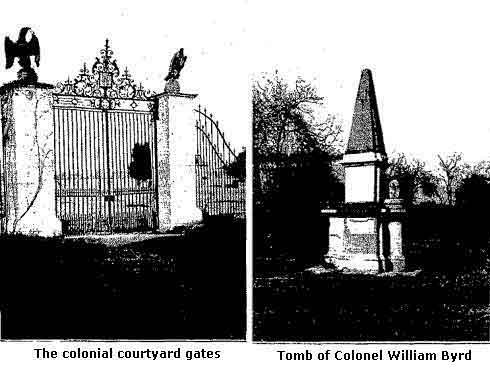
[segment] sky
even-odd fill
[[[55,83],[77,76],[84,60],[90,68],[108,37],[121,71],[127,66],[135,82],[142,82],[145,87],[156,92],[163,92],[166,76],[172,55],[182,46],[188,58],[180,78],[181,93],[199,93],[199,103],[207,108],[219,122],[232,146],[238,150],[250,142],[250,93],[248,72],[238,67],[246,57],[244,43],[245,35],[245,19],[240,17],[246,3],[238,1],[232,4],[209,1],[96,1],[44,1],[2,2],[0,14],[0,38],[7,36],[16,41],[21,27],[30,26],[38,37],[41,49],[41,63],[38,73],[40,82]],[[3,44],[0,50],[0,84],[16,79],[17,63],[9,71],[3,68],[5,59]]]
[[[189,57],[180,79],[182,92],[198,93],[200,103],[208,108],[220,122],[226,135],[236,149],[250,144],[251,110],[250,94],[252,81],[262,72],[270,73],[277,69],[286,79],[293,81],[298,76],[311,81],[326,100],[323,112],[337,115],[343,122],[346,136],[349,130],[357,87],[362,68],[370,68],[373,73],[387,152],[398,151],[431,162],[437,155],[460,151],[469,162],[490,158],[490,124],[487,112],[490,82],[489,11],[485,1],[413,1],[407,2],[385,1],[260,1],[256,0],[202,1],[130,1],[36,1],[10,2],[2,4],[0,36],[7,35],[16,40],[20,26],[29,25],[34,29],[40,40],[42,56],[39,72],[40,81],[53,83],[76,75],[84,60],[90,65],[108,36],[120,67],[127,66],[134,79],[153,91],[162,92],[170,58],[182,46]],[[15,79],[15,70],[0,69],[0,84]],[[5,57],[0,49],[0,60]]]
[[[398,151],[434,163],[437,154],[445,155],[454,151],[462,152],[467,161],[490,159],[490,119],[488,114],[490,77],[489,71],[490,63],[490,7],[483,2],[469,1],[412,1],[408,2],[386,1],[363,1],[314,2],[303,0],[292,4],[268,4],[255,13],[254,26],[248,36],[254,40],[255,55],[253,69],[257,71],[272,71],[276,69],[288,80],[293,81],[298,75],[313,83],[326,100],[325,109],[343,119],[346,136],[349,131],[361,70],[367,68],[372,69],[387,152]]]

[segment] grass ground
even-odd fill
[[[55,239],[41,239],[4,237],[0,241],[0,309],[2,316],[2,339],[66,339],[70,338],[115,339],[245,339],[245,227],[243,223],[225,219],[212,219],[204,226],[177,236],[133,236],[105,238],[94,237]]]
[[[444,341],[489,341],[490,318],[488,269],[484,268],[461,271],[428,271],[409,276],[384,277],[365,275],[348,275],[339,273],[315,275],[307,272],[290,271],[267,273],[263,264],[260,272],[256,273],[254,283],[254,336],[255,340],[306,341],[396,341],[400,340],[421,341],[429,340]]]

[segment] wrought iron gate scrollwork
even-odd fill
[[[238,218],[245,218],[245,178],[232,175],[228,168],[239,160],[238,156],[228,143],[217,121],[213,119],[212,114],[208,114],[207,110],[200,107],[196,110],[197,116],[196,124],[197,136],[196,171],[197,186],[197,201],[198,207],[202,209],[205,214],[210,215],[232,215]]]
[[[158,225],[156,205],[155,132],[153,105],[150,91],[144,89],[141,84],[137,86],[126,68],[122,75],[106,39],[105,47],[101,50],[90,71],[85,63],[76,78],[57,84],[53,98],[53,105],[55,129],[56,195],[56,208],[58,216],[62,221],[64,234],[77,234],[81,233],[154,230]],[[148,148],[150,155],[143,155],[149,163],[139,161],[138,165],[148,165],[146,177],[136,176],[129,170],[136,153],[142,147]]]

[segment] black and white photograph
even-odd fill
[[[272,20],[259,31],[264,36],[256,46],[261,62],[253,78],[253,328],[254,341],[361,341],[489,341],[489,319],[488,255],[490,231],[487,211],[490,204],[490,130],[486,116],[489,58],[484,46],[489,28],[479,7],[436,3],[395,5],[383,1],[327,6],[318,11],[306,1],[300,8],[285,7],[282,18]],[[269,32],[292,18],[307,19],[302,25]],[[473,20],[461,26],[462,19]]]
[[[382,0],[231,0],[5,1],[0,10],[0,368],[99,368],[252,368],[390,368],[394,366],[477,367],[490,358],[490,214],[490,121],[487,114],[490,80],[490,5],[483,0],[413,0],[409,2]]]
[[[165,18],[134,2],[108,3],[81,1],[71,9],[71,3],[55,2],[51,11],[42,2],[17,7],[13,2],[2,10],[1,35],[4,39],[0,94],[2,130],[1,190],[0,197],[1,233],[0,262],[1,284],[0,303],[1,339],[167,339],[244,340],[246,326],[245,235],[245,157],[250,129],[247,75],[238,76],[230,66],[240,55],[232,43],[240,37],[240,31],[233,33],[228,23],[210,27],[207,19],[196,16],[205,5],[194,4],[195,15],[185,11],[186,4],[168,4]],[[228,29],[228,38],[217,38],[213,34]]]

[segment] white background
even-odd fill
[[[359,352],[377,352],[381,349],[390,350],[403,348],[415,350],[420,353],[425,352],[435,352],[440,358],[440,350],[446,350],[451,352],[468,351],[468,345],[443,345],[439,344],[423,345],[403,345],[383,344],[355,345],[351,344],[279,345],[269,345],[245,343],[132,343],[125,342],[113,343],[41,342],[30,343],[1,343],[0,350],[2,368],[18,368],[31,367],[51,369],[62,368],[85,368],[90,367],[105,368],[109,367],[120,368],[186,368],[190,367],[197,368],[265,368],[269,367],[300,368],[383,368],[412,369],[416,367],[424,367],[433,369],[444,368],[482,368],[488,366],[488,345],[472,345],[472,361],[460,361],[453,363],[446,361],[391,361],[387,360],[379,361],[335,361],[331,359],[327,361],[279,361],[278,350],[286,350],[290,352],[303,352],[307,349],[314,355],[331,349],[331,355],[338,350],[349,352],[353,349]],[[167,361],[163,360],[103,360],[34,359],[34,348],[44,347],[61,352],[65,350],[71,350],[81,347],[87,349],[96,349],[102,345],[106,348],[113,347],[114,351],[119,350],[136,350],[149,348],[155,350],[174,350],[181,346],[182,353],[186,350],[199,350],[203,348],[214,351],[220,350],[223,358],[216,360],[188,361],[184,359]]]
[[[490,32],[489,10],[486,1],[350,1],[313,1],[303,0],[298,2],[264,2],[252,9],[253,19],[248,37],[254,44],[253,72],[270,72],[276,69],[292,82],[299,75],[313,83],[327,100],[326,110],[343,118],[346,136],[351,122],[355,97],[362,68],[372,68],[386,146],[389,153],[395,150],[432,162],[438,152],[444,154],[460,150],[469,161],[490,159],[490,118],[488,112],[490,77],[490,59],[488,43]]]
[[[90,69],[108,37],[121,72],[126,66],[136,82],[142,82],[145,88],[162,93],[171,58],[181,46],[188,58],[180,77],[181,93],[198,93],[201,104],[209,110],[224,128],[225,134],[237,150],[246,145],[249,137],[249,83],[248,72],[243,69],[247,56],[245,45],[246,35],[246,17],[242,17],[246,8],[245,2],[188,1],[184,0],[159,2],[142,0],[132,1],[96,1],[92,0],[65,1],[2,1],[0,9],[0,38],[7,36],[16,41],[21,27],[30,26],[39,38],[41,50],[41,63],[38,73],[40,82],[56,83],[76,76],[85,61]],[[16,79],[17,61],[10,70],[0,69],[0,84]],[[0,65],[5,64],[3,45],[0,49]]]
[[[438,153],[461,151],[469,161],[489,158],[490,125],[488,111],[490,13],[484,1],[316,1],[183,1],[120,1],[106,2],[100,1],[3,1],[0,8],[0,36],[8,35],[16,41],[20,26],[31,26],[39,37],[41,45],[40,81],[54,83],[76,75],[84,60],[90,65],[108,36],[121,68],[127,66],[135,79],[154,91],[162,92],[171,55],[182,46],[189,58],[181,77],[182,92],[199,93],[201,103],[213,111],[236,149],[250,144],[250,82],[253,76],[277,70],[291,82],[299,75],[313,82],[327,102],[324,112],[339,115],[348,131],[361,68],[370,67],[373,71],[387,150],[403,151],[429,161]],[[0,347],[1,368],[42,367],[46,368],[127,367],[198,367],[221,368],[278,365],[289,367],[335,367],[340,366],[393,367],[393,362],[334,362],[278,363],[277,346],[239,343],[193,343],[183,347],[219,349],[224,350],[224,360],[203,362],[69,361],[38,361],[33,359],[32,347],[49,346],[62,350],[67,346],[100,347],[101,343],[33,342],[1,342]],[[465,365],[481,364],[490,357],[488,345],[473,345],[475,361]],[[395,363],[397,367],[429,366],[435,368],[461,365],[442,362]],[[171,348],[182,344],[162,343],[124,343],[131,348]],[[15,69],[7,71],[1,68],[0,84],[15,79]],[[416,350],[440,350],[441,346],[423,345]],[[288,350],[303,350],[303,345],[289,345]],[[379,345],[355,346],[369,350],[377,349]],[[321,350],[327,346],[311,345],[309,350]],[[348,349],[337,345],[328,345],[330,349]],[[455,350],[467,347],[450,345],[448,349]],[[5,57],[0,49],[0,66]],[[247,274],[251,276],[251,263]]]

